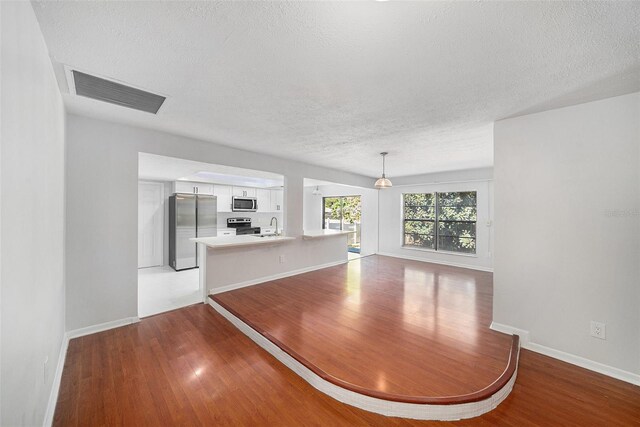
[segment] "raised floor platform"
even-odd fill
[[[489,330],[492,313],[492,274],[484,272],[379,256],[370,256],[342,265],[210,296],[210,304],[246,334],[317,388],[343,402],[378,413],[421,419],[456,419],[476,416],[495,408],[509,393],[515,380],[519,347],[517,338]]]

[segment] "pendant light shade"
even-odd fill
[[[381,154],[383,161],[382,176],[375,183],[375,188],[380,189],[392,187],[392,182],[388,179],[386,178],[385,173],[385,156],[389,153],[385,152],[383,152],[379,154]]]

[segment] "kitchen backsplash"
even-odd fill
[[[226,228],[227,224],[226,222],[228,218],[242,217],[246,217],[251,218],[252,226],[257,227],[268,227],[270,223],[272,217],[276,217],[278,221],[278,227],[281,228],[282,226],[283,217],[282,213],[267,213],[245,212],[233,212],[229,213],[225,212],[218,212],[217,223],[218,228]]]

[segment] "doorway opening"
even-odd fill
[[[209,290],[207,280],[218,273],[214,270],[207,273],[207,250],[205,244],[194,242],[194,238],[214,239],[220,236],[228,240],[237,234],[247,234],[251,231],[257,234],[277,234],[284,229],[284,176],[270,172],[254,170],[145,153],[138,153],[138,317],[145,317],[206,301]],[[252,201],[251,208],[235,205],[239,198],[241,202]],[[242,222],[243,227],[229,228],[229,224]],[[274,218],[278,229],[271,225]]]
[[[167,230],[169,218],[168,205],[169,194],[171,189],[168,183],[157,181],[145,181],[139,180],[138,185],[138,314],[140,318],[181,307],[197,303],[201,301],[198,270],[186,270],[177,272],[166,263],[166,250],[168,245]]]
[[[323,229],[327,229],[345,231],[353,231],[348,236],[348,256],[350,260],[361,257],[361,234],[362,212],[361,196],[357,195],[347,196],[323,197]]]

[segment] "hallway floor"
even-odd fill
[[[138,269],[138,316],[141,318],[194,304],[203,301],[199,289],[199,272],[198,268],[176,272],[169,266],[154,267]]]

